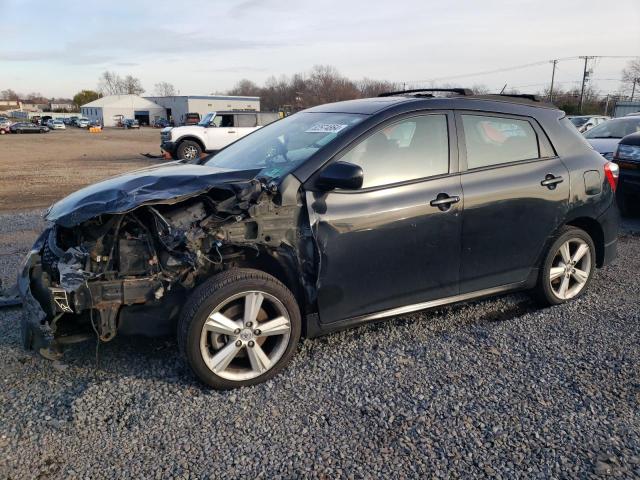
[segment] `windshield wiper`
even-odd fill
[[[594,137],[589,137],[587,138],[594,139],[606,139],[619,138],[623,138],[620,136],[592,136]]]

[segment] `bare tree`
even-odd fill
[[[143,88],[140,80],[128,74],[122,81],[122,89],[123,93],[128,94],[132,94],[139,95],[145,92],[145,89]]]
[[[116,95],[121,93],[121,80],[117,73],[108,71],[104,71],[101,76],[99,82],[98,90],[104,95]]]
[[[177,91],[173,84],[166,82],[162,81],[154,85],[154,91],[155,95],[160,97],[163,96],[173,96],[177,95]]]
[[[250,80],[246,79],[241,79],[228,93],[229,95],[246,96],[260,96],[263,90],[256,84]]]
[[[140,80],[130,75],[123,78],[121,78],[116,72],[104,71],[100,78],[98,90],[104,95],[134,94],[138,95],[143,94],[145,90],[142,86]]]
[[[283,75],[279,77],[273,76],[268,78],[263,86],[259,86],[250,80],[244,79],[238,82],[227,94],[236,95],[257,96],[261,97],[261,107],[266,110],[278,110],[282,109],[295,111],[324,103],[374,96],[386,91],[400,90],[400,85],[392,82],[376,80],[366,78],[360,81],[355,82],[343,76],[333,66],[321,65],[313,67],[309,73],[297,73],[290,77]]]
[[[636,85],[635,92],[637,96],[640,88],[640,57],[636,57],[638,58],[633,59],[628,62],[626,67],[622,70],[621,74],[622,80],[622,86],[621,91],[628,95],[633,89],[633,85],[636,81]]]
[[[0,96],[1,96],[3,100],[11,100],[15,101],[19,100],[20,96],[20,95],[11,89],[7,89],[0,92]]]
[[[381,93],[401,90],[403,88],[401,84],[385,81],[384,81],[365,78],[360,81],[356,82],[356,86],[359,92],[361,97],[365,98],[378,96]]]

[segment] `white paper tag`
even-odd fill
[[[348,126],[344,124],[326,123],[316,123],[309,128],[305,133],[337,133]]]

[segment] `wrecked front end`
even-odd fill
[[[301,229],[301,208],[297,200],[285,205],[277,190],[254,179],[208,187],[201,191],[159,199],[148,198],[137,206],[122,204],[122,209],[111,208],[109,213],[96,214],[96,204],[92,205],[92,215],[73,214],[60,217],[39,237],[25,261],[18,282],[23,301],[22,337],[25,348],[35,348],[46,356],[59,356],[63,344],[95,334],[104,342],[112,340],[118,333],[156,336],[172,334],[182,305],[191,290],[209,277],[229,268],[262,264],[267,269],[275,269],[280,277],[298,271],[300,244],[304,239]],[[74,225],[71,218],[82,219]]]

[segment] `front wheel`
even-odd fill
[[[202,382],[217,389],[228,389],[260,383],[270,379],[286,366],[294,354],[301,334],[301,320],[299,308],[293,294],[275,278],[263,272],[249,269],[233,269],[214,276],[195,290],[184,307],[178,326],[178,345],[193,371]]]
[[[202,149],[199,144],[191,140],[183,140],[179,145],[177,149],[177,155],[179,159],[183,159],[192,160],[198,159],[202,153]]]
[[[557,305],[577,297],[584,293],[592,279],[595,269],[596,258],[593,240],[584,230],[574,227],[567,226],[562,228],[547,252],[542,268],[537,288],[537,296],[541,303],[548,305]]]

